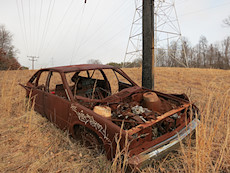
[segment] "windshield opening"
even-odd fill
[[[112,95],[119,92],[124,89],[133,86],[133,84],[120,74],[114,70],[112,69],[97,69],[95,70],[89,70],[73,72],[66,73],[66,78],[69,86],[74,97],[77,96],[85,97],[91,99],[102,99]]]

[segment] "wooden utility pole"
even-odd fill
[[[34,70],[34,62],[38,60],[35,60],[40,57],[32,56],[26,56],[29,57],[29,60],[32,61],[32,70]]]
[[[146,88],[153,89],[154,89],[154,0],[142,0],[143,4],[142,15],[142,33],[143,40],[142,38],[143,49],[142,47],[143,52],[142,71],[142,86]]]

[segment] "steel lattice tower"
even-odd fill
[[[154,5],[154,46],[155,66],[160,65],[159,63],[163,55],[175,60],[176,62],[185,67],[188,67],[188,63],[186,55],[184,48],[180,27],[175,6],[175,0],[155,0]],[[125,68],[125,63],[133,60],[137,58],[142,58],[142,0],[135,0],[135,12],[131,28],[125,56],[123,64]],[[171,42],[178,43],[176,44],[182,46],[176,50],[180,50],[183,53],[184,61],[180,59],[171,52],[175,51],[169,46]]]

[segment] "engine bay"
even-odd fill
[[[179,101],[171,98],[160,94],[155,92],[142,89],[135,87],[125,89],[118,93],[101,100],[91,99],[86,99],[82,97],[78,98],[81,103],[82,104],[92,110],[96,113],[109,120],[120,127],[123,127],[124,130],[129,130],[142,124],[145,124],[158,119],[163,115],[168,112],[181,106],[183,104]],[[152,140],[156,138],[174,130],[183,122],[185,117],[182,110],[179,112],[165,118],[151,127],[152,134],[151,135]]]

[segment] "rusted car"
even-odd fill
[[[111,159],[115,156],[117,143],[115,139],[120,133],[121,137],[120,143],[121,149],[125,147],[125,142],[129,141],[129,164],[135,166],[141,167],[153,159],[159,158],[169,151],[174,149],[185,137],[192,133],[199,123],[198,119],[195,115],[197,109],[194,105],[190,103],[186,95],[180,95],[166,94],[148,89],[139,86],[126,75],[121,69],[107,65],[94,65],[87,64],[83,65],[79,65],[56,67],[41,69],[35,73],[24,87],[27,92],[27,97],[35,98],[35,110],[39,113],[46,117],[60,128],[69,132],[74,138],[84,140],[87,146],[98,146],[103,147],[106,152],[107,158]]]

